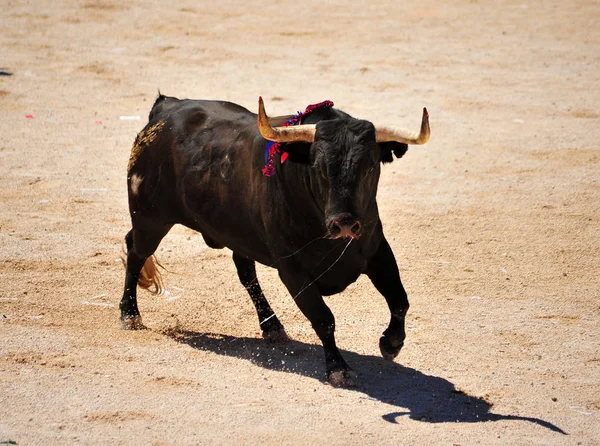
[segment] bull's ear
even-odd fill
[[[310,164],[310,149],[311,145],[307,143],[288,143],[283,146],[283,150],[288,153],[288,159],[293,162],[305,164]]]
[[[386,163],[391,163],[393,160],[392,152],[396,158],[401,158],[405,154],[408,149],[408,144],[402,143],[393,141],[391,142],[387,142],[379,143],[381,157],[380,161],[385,164]]]

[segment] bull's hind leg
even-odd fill
[[[127,247],[126,270],[124,292],[119,307],[121,311],[121,324],[123,329],[141,329],[143,326],[137,304],[137,287],[141,272],[147,261],[152,263],[153,261],[151,257],[157,248],[160,242],[170,229],[172,225],[140,229],[134,224],[134,227],[125,237]]]
[[[264,338],[269,341],[274,342],[279,342],[288,340],[287,335],[282,325],[273,311],[265,297],[257,278],[254,261],[241,256],[234,252],[233,259],[236,266],[239,278],[242,284],[246,289],[251,298],[256,309]]]

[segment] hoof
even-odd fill
[[[335,387],[342,387],[346,388],[351,387],[358,387],[359,383],[357,375],[353,370],[340,370],[332,372],[328,375],[328,380],[331,385]]]
[[[123,319],[121,319],[121,328],[124,330],[139,330],[146,329],[142,322],[141,316],[137,315],[137,316],[130,317]]]
[[[273,343],[282,343],[289,342],[290,339],[284,329],[280,328],[281,329],[267,331],[263,331],[262,335],[264,339],[268,342]]]
[[[391,361],[393,361],[396,357],[403,346],[403,341],[396,343],[390,342],[385,336],[380,338],[379,345],[381,353],[384,359]]]

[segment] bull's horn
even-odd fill
[[[310,125],[306,124],[286,127],[271,127],[265,111],[262,97],[259,97],[258,127],[260,132],[265,139],[276,142],[308,142],[312,143],[314,140],[316,129],[316,125]]]
[[[399,129],[391,127],[376,126],[376,142],[386,142],[395,141],[413,145],[425,144],[429,139],[430,133],[429,118],[428,113],[426,108],[424,108],[423,113],[421,127],[419,134],[409,131],[403,129]]]

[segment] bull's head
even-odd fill
[[[369,122],[348,117],[321,121],[316,124],[307,124],[285,127],[271,127],[266,114],[262,98],[259,98],[258,126],[263,138],[275,142],[296,143],[301,142],[310,143],[310,150],[303,153],[295,153],[290,149],[290,159],[311,164],[316,173],[315,177],[322,196],[327,229],[331,238],[357,238],[361,235],[363,224],[373,224],[370,214],[376,216],[376,195],[381,163],[392,162],[392,153],[399,158],[407,151],[407,144],[423,144],[428,141],[430,133],[427,110],[423,109],[421,128],[418,134],[406,130],[390,127],[376,126]],[[307,145],[293,145],[298,151],[306,150]]]

